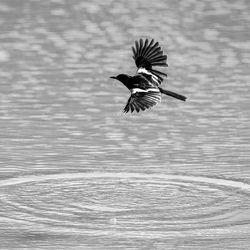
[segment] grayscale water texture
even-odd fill
[[[0,249],[193,249],[249,249],[250,239],[250,2],[246,0],[179,0],[130,1],[114,0],[99,1],[63,0],[0,0],[0,234]],[[148,111],[137,114],[123,114],[122,110],[129,96],[128,90],[118,82],[108,77],[120,73],[134,74],[136,69],[132,57],[131,47],[139,37],[157,39],[168,54],[168,79],[162,84],[165,88],[188,96],[186,103],[164,96],[160,104]]]

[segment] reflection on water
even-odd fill
[[[1,166],[0,189],[0,210],[1,230],[0,244],[3,248],[82,249],[138,248],[157,249],[227,249],[229,245],[232,249],[249,249],[249,185],[250,95],[249,78],[250,48],[248,27],[250,6],[246,1],[231,2],[225,1],[157,1],[147,2],[139,0],[128,2],[110,0],[85,2],[56,0],[44,1],[29,0],[24,2],[3,0],[0,4],[0,61],[1,67],[0,120],[0,162]],[[164,96],[162,103],[147,112],[125,116],[122,111],[129,94],[121,84],[109,80],[109,76],[123,72],[133,75],[135,68],[130,47],[138,37],[148,37],[158,39],[168,54],[168,79],[163,83],[166,88],[185,94],[189,102],[183,103]]]

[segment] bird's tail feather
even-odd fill
[[[163,55],[163,52],[158,42],[154,42],[153,38],[150,42],[147,38],[144,42],[141,38],[140,40],[135,42],[135,46],[133,48],[132,46],[133,53],[133,57],[135,61],[138,68],[142,67],[148,69],[152,68],[152,66],[163,66],[167,67],[168,66],[166,62],[167,60],[167,55]]]
[[[186,97],[184,96],[171,91],[163,89],[164,88],[159,88],[161,93],[162,93],[175,98],[183,101],[186,101]]]

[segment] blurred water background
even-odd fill
[[[0,173],[0,249],[250,249],[250,87],[249,83],[250,43],[250,2],[245,0],[232,1],[228,0],[188,0],[122,1],[108,0],[104,1],[56,0],[41,1],[37,0],[0,0],[0,9]],[[168,79],[162,84],[166,88],[188,96],[186,103],[164,96],[161,104],[146,112],[123,115],[122,110],[130,94],[125,87],[108,77],[121,73],[134,74],[136,69],[132,57],[131,47],[139,37],[157,39],[168,54]]]

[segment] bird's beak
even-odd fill
[[[109,78],[116,79],[117,79],[116,76],[112,76]]]

